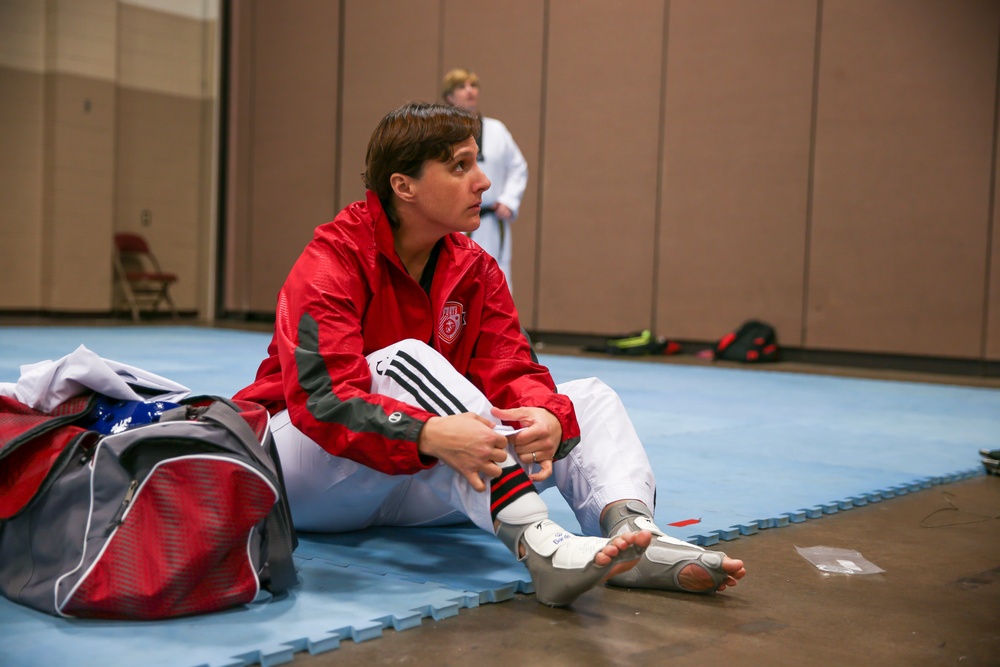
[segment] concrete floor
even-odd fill
[[[746,561],[749,574],[737,588],[711,597],[599,587],[582,596],[570,609],[549,609],[528,596],[460,611],[458,616],[436,622],[426,618],[421,627],[399,632],[387,630],[381,638],[363,643],[342,642],[340,648],[320,655],[296,654],[293,667],[322,667],[336,665],[406,665],[412,667],[542,665],[549,667],[585,665],[792,665],[1000,666],[1000,477],[985,476],[926,490],[833,515],[721,543],[720,548]],[[824,575],[794,549],[818,545],[856,550],[887,572],[873,575]]]

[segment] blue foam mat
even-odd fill
[[[477,603],[497,602],[511,598],[516,593],[532,593],[533,587],[527,572],[496,539],[470,523],[454,526],[415,528],[377,528],[341,534],[302,534],[296,554],[342,566],[354,564],[369,572],[381,575],[390,574],[408,580],[434,583],[465,591],[476,597]]]
[[[1000,447],[1000,390],[793,374],[712,367],[668,365],[639,361],[542,355],[557,381],[597,375],[619,392],[646,446],[658,480],[657,522],[674,536],[705,545],[838,512],[982,473],[977,449]],[[281,664],[299,650],[320,652],[336,648],[342,639],[365,640],[379,636],[383,628],[407,629],[427,617],[444,618],[465,607],[507,599],[516,592],[531,592],[527,573],[494,538],[468,524],[448,528],[375,529],[339,535],[303,535],[295,558],[302,582],[285,599],[265,601],[220,614],[150,623],[65,620],[49,617],[0,599],[0,665],[45,665],[57,663],[104,666],[137,662],[153,666]],[[102,356],[147,369],[205,393],[231,395],[251,379],[269,339],[269,334],[188,327],[0,327],[0,381],[16,381],[20,364],[64,356],[81,343]],[[544,492],[553,518],[572,530],[579,526],[554,489]],[[665,524],[692,519],[700,522],[676,529]]]
[[[478,597],[435,584],[414,582],[391,576],[378,575],[356,567],[342,567],[324,560],[295,557],[300,584],[280,599],[267,599],[233,610],[196,617],[150,622],[124,622],[54,618],[0,599],[0,626],[4,638],[0,644],[0,664],[21,667],[62,665],[85,666],[137,664],[146,667],[204,666],[229,667],[259,663],[267,667],[290,662],[295,651],[317,653],[337,648],[341,640],[363,641],[379,637],[385,627],[403,630],[417,626],[428,616],[437,620],[456,615],[461,608],[478,606]]]

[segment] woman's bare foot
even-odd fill
[[[678,582],[683,589],[693,592],[703,592],[713,590],[714,581],[710,573],[698,563],[690,563],[682,569],[678,577]],[[726,579],[714,589],[720,592],[729,587],[736,586],[738,581],[746,575],[746,571],[743,561],[725,556],[721,566],[727,575]]]
[[[632,533],[625,533],[610,540],[608,545],[594,557],[594,563],[600,567],[606,567],[612,563],[613,559],[630,548],[646,549],[652,541],[652,532],[644,530]],[[635,567],[641,557],[641,552],[637,552],[634,558],[616,563],[609,569],[605,579],[615,576]]]
[[[632,566],[623,568],[609,578],[608,583],[614,586],[699,593],[710,593],[734,586],[747,574],[743,561],[730,558],[722,552],[709,551],[668,535],[658,528],[652,521],[652,513],[647,505],[635,498],[611,502],[602,512],[600,521],[602,531],[609,535],[624,532],[650,531],[653,537],[639,561]]]
[[[656,535],[637,564],[609,581],[611,585],[632,588],[651,589],[697,593],[710,593],[734,586],[747,574],[742,560],[730,558],[722,552],[706,550],[665,535]]]

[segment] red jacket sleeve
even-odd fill
[[[358,257],[360,250],[339,237],[334,244],[317,235],[296,263],[279,295],[274,336],[269,350],[270,358],[261,365],[256,383],[236,396],[255,400],[262,389],[279,382],[292,424],[333,455],[345,457],[387,474],[410,474],[432,466],[437,460],[419,454],[416,444],[425,421],[435,415],[389,397],[371,393],[371,374],[363,352],[361,319],[370,295]]]

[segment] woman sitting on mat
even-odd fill
[[[304,531],[350,531],[372,526],[428,526],[471,521],[496,535],[529,569],[539,602],[562,607],[602,580],[617,586],[710,593],[734,585],[745,573],[742,561],[668,537],[652,522],[655,483],[648,459],[617,394],[595,378],[555,385],[547,369],[534,362],[502,272],[493,259],[463,234],[479,227],[482,195],[491,185],[476,162],[479,118],[459,108],[415,102],[388,113],[375,130],[368,146],[365,175],[367,199],[346,207],[332,223],[321,225],[295,265],[279,294],[274,335],[254,382],[235,397],[262,403],[270,410],[295,526]],[[538,491],[555,485],[573,509],[586,536],[573,535],[552,522]]]

